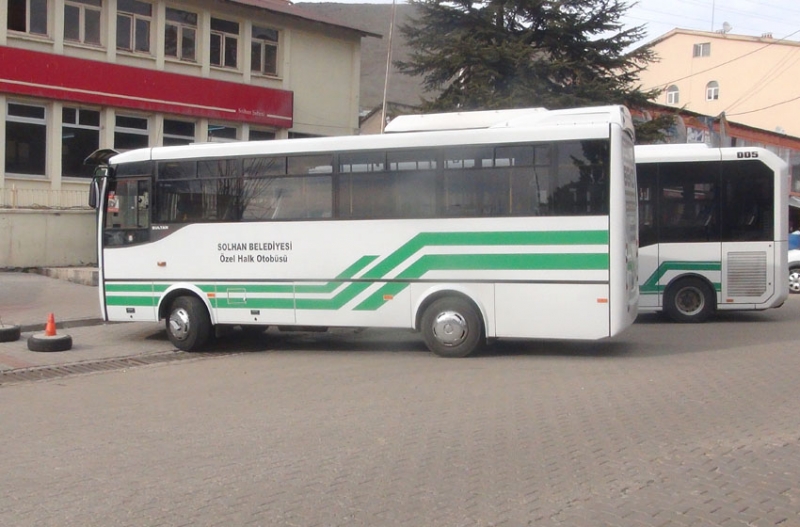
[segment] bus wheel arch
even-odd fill
[[[427,346],[432,352],[441,357],[452,358],[466,357],[478,349],[485,340],[486,325],[482,311],[474,300],[464,293],[451,290],[443,290],[426,297],[417,310],[415,328],[420,331]]]
[[[690,274],[678,277],[669,283],[664,290],[664,301],[663,308],[668,317],[676,322],[700,323],[708,319],[717,310],[717,303],[716,290],[707,278],[699,275]]]
[[[165,326],[168,338],[175,347],[183,351],[194,351],[202,348],[209,340],[211,336],[212,325],[211,314],[208,306],[199,295],[192,291],[184,289],[175,289],[167,294],[160,303],[159,310],[159,318],[165,320]]]

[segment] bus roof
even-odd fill
[[[536,109],[525,109],[505,114],[507,119],[493,120],[494,124],[476,128],[464,128],[430,131],[414,131],[376,135],[363,135],[223,143],[198,143],[189,145],[147,148],[124,152],[110,159],[111,164],[156,160],[272,155],[303,154],[395,148],[427,148],[435,146],[468,145],[578,139],[597,139],[608,138],[608,127],[610,123],[617,123],[633,131],[629,113],[624,106],[607,106],[551,111]],[[463,112],[464,120],[472,113],[489,114],[485,112]]]
[[[635,146],[636,163],[650,163],[666,161],[678,162],[683,161],[724,160],[760,158],[766,162],[773,162],[782,161],[777,155],[764,148],[758,147],[713,147],[700,142],[691,144],[674,144],[640,145]],[[752,156],[755,152],[758,156]]]
[[[456,130],[465,129],[483,129],[507,120],[540,112],[546,112],[546,108],[525,108],[519,109],[496,110],[408,115],[396,116],[385,128],[385,133],[392,133],[418,131]]]
[[[584,124],[601,122],[606,123],[617,123],[625,127],[632,126],[629,111],[624,106],[605,106],[550,110],[540,107],[516,109],[464,112],[398,116],[386,126],[385,131],[389,133],[440,130],[481,129],[511,127],[515,128],[535,126]]]

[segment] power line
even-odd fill
[[[756,94],[768,84],[790,70],[791,67],[800,60],[798,53],[800,49],[790,49],[784,57],[779,60],[759,79],[752,83],[751,87],[747,90],[737,99],[730,104],[724,111],[727,112],[744,103]],[[791,62],[788,66],[787,64],[791,59]]]
[[[774,45],[786,40],[790,37],[800,33],[800,29],[782,38],[772,41],[759,48],[714,66],[688,75],[683,77],[665,82],[658,85],[656,87],[664,86],[699,75],[726,65],[758,52],[766,48]]]
[[[798,96],[793,98],[770,105],[757,109],[744,112],[734,113],[736,114],[730,114],[727,116],[736,116],[749,114],[758,112],[798,100],[800,100],[800,96]]]

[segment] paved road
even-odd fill
[[[403,332],[369,331],[314,335],[267,334],[259,340],[229,339],[219,349],[231,355],[0,386],[0,452],[0,525],[226,525],[593,526],[800,526],[800,354],[798,350],[800,298],[794,297],[780,310],[725,316],[704,325],[676,325],[648,316],[619,338],[594,343],[503,343],[481,357],[459,360],[443,360],[430,355],[416,336]],[[171,350],[159,325],[80,327],[82,342],[128,327],[136,330],[118,345],[153,353]]]

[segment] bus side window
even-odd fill
[[[768,241],[774,238],[774,180],[771,169],[757,160],[738,160],[723,164],[725,187],[723,201],[723,214],[725,225],[723,236],[724,241],[746,240],[751,241]]]
[[[637,166],[639,219],[639,242],[640,248],[658,243],[657,204],[657,185],[656,187],[658,163],[642,163]]]

